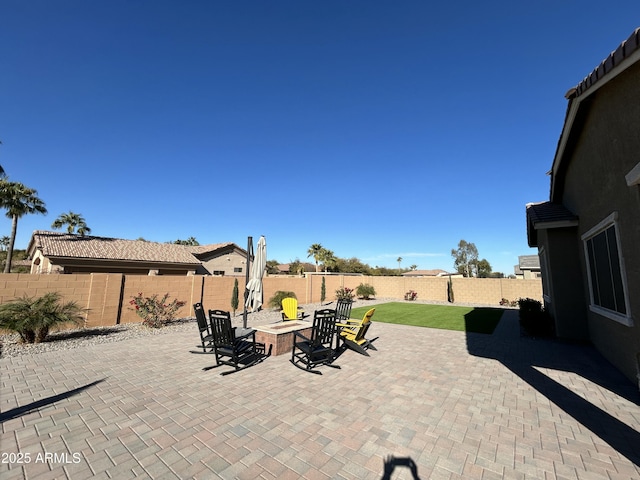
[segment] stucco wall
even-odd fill
[[[626,326],[599,314],[587,308],[590,336],[599,351],[631,379],[638,375],[640,350],[640,298],[637,294],[640,289],[640,198],[638,185],[627,186],[625,176],[640,162],[640,101],[640,62],[600,88],[592,97],[591,103],[581,106],[588,109],[567,168],[562,199],[562,203],[579,217],[578,238],[575,245],[580,257],[583,293],[587,307],[590,298],[584,246],[580,237],[615,212],[618,217],[617,223],[623,263],[626,274],[627,293],[634,326]]]

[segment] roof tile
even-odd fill
[[[91,259],[135,261],[173,263],[196,265],[201,264],[185,246],[168,243],[149,242],[142,240],[130,240],[91,236],[83,236],[58,232],[42,231],[34,231],[32,240],[36,248],[41,249],[43,254],[48,257],[70,257]]]

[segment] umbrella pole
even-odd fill
[[[249,293],[247,287],[249,280],[249,275],[251,260],[253,254],[253,250],[252,237],[249,235],[247,243],[247,251],[246,274],[245,280],[244,299],[243,324],[243,328],[247,329],[247,308],[246,304],[248,297]]]

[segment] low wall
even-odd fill
[[[234,283],[237,278],[239,290],[239,310],[243,309],[245,279],[240,277],[188,276],[153,276],[114,274],[12,274],[0,274],[0,304],[23,295],[38,296],[53,291],[59,292],[66,301],[73,300],[87,310],[85,327],[106,326],[141,321],[129,304],[134,295],[141,293],[146,296],[169,293],[171,298],[186,301],[186,305],[176,313],[178,317],[193,316],[193,304],[200,301],[208,309],[231,310],[231,300]],[[265,308],[276,291],[293,291],[301,305],[320,302],[322,282],[325,278],[326,302],[334,299],[336,290],[341,287],[355,288],[362,283],[374,286],[377,297],[403,299],[406,292],[413,290],[417,292],[419,300],[442,302],[447,300],[447,277],[422,277],[418,278],[339,275],[309,275],[305,277],[283,276],[264,277],[263,285]],[[526,280],[502,279],[452,278],[455,303],[498,305],[501,299],[515,300],[526,297],[542,301],[542,285],[539,279]]]

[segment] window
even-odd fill
[[[242,267],[234,267],[234,273],[241,273],[243,269]]]
[[[218,270],[214,270],[213,273],[213,275],[218,276],[224,276],[225,273],[222,269],[222,271]]]
[[[585,245],[591,300],[591,310],[630,326],[632,320],[628,314],[627,294],[622,261],[618,239],[616,220],[618,215],[614,213],[587,233],[582,236]]]

